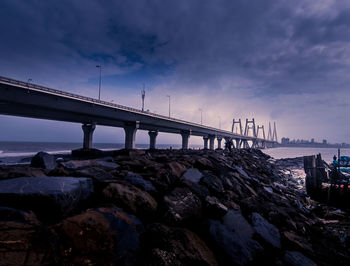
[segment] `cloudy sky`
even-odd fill
[[[350,142],[350,126],[348,121],[350,92],[350,1],[346,0],[214,0],[137,0],[131,1],[113,0],[63,0],[57,1],[27,0],[1,0],[0,7],[0,75],[26,81],[30,78],[35,83],[92,97],[98,97],[98,86],[99,72],[95,65],[103,65],[101,99],[139,108],[141,104],[140,91],[142,84],[146,83],[146,109],[161,114],[168,114],[168,100],[165,95],[171,95],[172,116],[196,122],[200,121],[199,107],[203,109],[203,123],[218,127],[220,119],[222,128],[230,129],[233,118],[255,118],[258,124],[267,126],[269,121],[276,121],[279,137],[327,139],[331,142]],[[81,141],[81,125],[4,116],[0,116],[1,129],[0,140]],[[96,130],[95,142],[121,142],[124,138],[122,129],[100,127]],[[176,142],[178,137],[164,136],[160,138],[161,142]],[[146,143],[146,134],[141,133],[136,137],[139,143]]]

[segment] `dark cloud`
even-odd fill
[[[283,0],[235,0],[202,1],[198,0],[161,1],[155,0],[141,1],[81,0],[41,1],[37,0],[5,0],[1,2],[0,17],[0,74],[25,80],[30,77],[37,82],[60,88],[73,87],[90,89],[98,79],[95,64],[104,64],[104,85],[137,88],[143,80],[155,86],[172,86],[175,91],[186,93],[195,93],[199,91],[204,95],[212,93],[234,94],[253,99],[268,98],[277,104],[265,108],[272,117],[288,116],[293,108],[287,110],[278,104],[278,99],[306,94],[319,95],[345,94],[348,90],[350,65],[350,4],[346,1],[322,0],[318,1],[304,0],[289,1]],[[313,106],[326,106],[323,102],[313,102]],[[305,110],[311,107],[305,102],[300,104]],[[342,99],[337,99],[334,105],[342,105]]]

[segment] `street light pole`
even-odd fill
[[[165,96],[169,98],[169,119],[170,117],[170,100],[171,96],[169,95],[167,95]]]
[[[142,102],[142,111],[144,111],[144,107],[145,93],[145,84],[143,84],[143,89],[141,90]]]
[[[201,113],[201,126],[202,124],[202,109],[200,107],[199,110]]]
[[[32,80],[31,78],[28,78],[27,82],[28,92],[29,94],[29,82],[33,81]]]
[[[100,72],[99,81],[99,95],[98,99],[100,100],[101,88],[101,78],[102,66],[100,65],[95,66],[98,68],[99,68]]]

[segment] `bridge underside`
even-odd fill
[[[84,133],[84,148],[91,148],[93,130],[95,125],[100,125],[125,128],[125,147],[129,149],[134,148],[135,142],[135,134],[137,130],[145,130],[149,131],[150,141],[150,148],[155,148],[156,138],[158,132],[181,134],[182,138],[182,146],[184,149],[188,148],[188,142],[190,135],[201,136],[204,138],[204,143],[205,149],[209,138],[210,144],[210,149],[214,149],[214,139],[217,138],[219,149],[221,146],[221,139],[239,139],[239,143],[247,143],[250,139],[253,143],[252,148],[264,148],[263,140],[254,140],[250,137],[233,134],[227,131],[218,130],[199,125],[194,124],[184,121],[180,122],[173,119],[160,118],[140,111],[131,111],[124,109],[112,107],[105,104],[91,102],[83,100],[71,98],[16,86],[5,84],[0,84],[0,114],[51,120],[80,123],[84,125],[93,125],[93,129],[85,126]],[[247,145],[240,144],[235,148],[247,148]],[[254,143],[261,143],[260,146]]]

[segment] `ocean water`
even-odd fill
[[[0,142],[0,161],[13,163],[32,156],[38,152],[43,151],[54,154],[69,154],[72,150],[77,149],[82,147],[82,143],[73,143],[51,142]],[[323,159],[327,162],[331,162],[334,155],[337,155],[338,152],[336,148],[319,148],[281,147],[282,148],[264,149],[263,152],[277,159],[286,158],[292,158],[309,155],[314,155],[321,153]],[[114,150],[123,148],[125,144],[117,143],[94,143],[93,147],[102,150]],[[181,145],[177,144],[157,144],[157,148],[162,149],[168,149],[170,148],[177,149],[181,148]],[[150,146],[147,144],[136,144],[136,148],[142,149],[146,149]],[[341,155],[350,155],[350,149],[341,149]],[[202,148],[202,145],[190,145],[191,148],[197,149]]]
[[[279,147],[281,148],[264,149],[263,152],[275,158],[275,159],[288,158],[292,158],[311,155],[321,154],[323,160],[329,163],[333,162],[333,157],[334,155],[338,156],[338,149],[336,148],[311,148],[289,147]],[[340,150],[340,154],[343,155],[350,155],[350,149],[345,149],[345,148]]]

